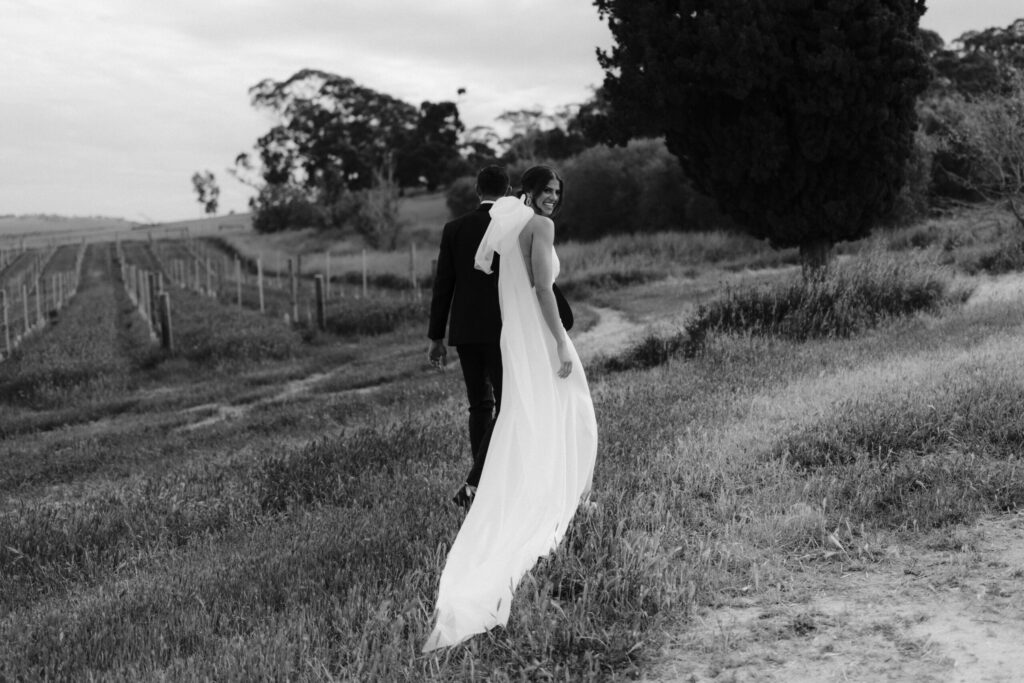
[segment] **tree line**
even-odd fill
[[[502,163],[514,171],[541,160],[556,163],[570,181],[560,235],[586,238],[621,230],[741,228],[777,247],[799,247],[808,263],[823,262],[834,243],[864,237],[876,226],[917,216],[947,201],[973,201],[1021,194],[1024,184],[1024,18],[1006,27],[967,32],[947,46],[937,33],[920,29],[923,0],[858,0],[854,2],[743,0],[659,2],[655,0],[594,0],[613,35],[614,47],[597,55],[606,77],[589,101],[551,112],[525,109],[500,116],[509,133],[503,137],[487,126],[466,130],[455,101],[424,102],[417,107],[334,74],[305,68],[284,81],[264,80],[249,89],[252,105],[271,113],[278,122],[255,143],[255,154],[240,153],[231,172],[256,190],[251,202],[256,229],[269,231],[308,226],[357,230],[375,246],[393,246],[398,235],[397,200],[408,191],[446,189],[453,212],[473,200],[470,178],[483,164]],[[194,180],[201,202],[210,189],[200,176]]]

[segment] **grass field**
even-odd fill
[[[827,680],[813,675],[789,677],[787,665],[845,661],[872,676],[943,681],[956,666],[908,635],[923,621],[894,617],[855,628],[816,603],[816,589],[845,591],[838,576],[877,573],[892,563],[892,548],[934,554],[937,535],[959,539],[942,547],[953,553],[974,543],[973,523],[1024,507],[1024,292],[1019,265],[998,274],[978,268],[977,254],[1015,238],[1009,230],[983,227],[1009,218],[987,209],[909,228],[847,253],[822,287],[807,295],[791,256],[724,235],[660,235],[564,246],[566,289],[591,323],[574,333],[586,362],[601,432],[592,511],[578,515],[561,547],[529,573],[517,592],[509,624],[449,651],[421,656],[444,558],[462,517],[447,500],[469,461],[462,380],[457,368],[439,374],[426,363],[425,320],[413,313],[385,332],[304,335],[268,317],[236,311],[226,339],[201,332],[218,328],[216,302],[182,293],[174,304],[195,313],[193,352],[169,356],[155,349],[110,273],[109,249],[90,245],[80,292],[55,325],[25,344],[0,370],[0,680],[745,680]],[[820,653],[809,638],[825,634],[866,647]],[[743,632],[714,618],[743,609],[762,614]],[[601,312],[633,332],[611,344]],[[1024,576],[1000,575],[986,584],[1022,592]],[[884,602],[907,600],[906,590],[892,584],[875,595]],[[682,344],[699,327],[699,345]]]

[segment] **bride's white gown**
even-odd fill
[[[475,499],[452,546],[441,577],[436,608],[436,624],[423,648],[423,652],[460,643],[473,635],[507,623],[513,593],[524,573],[559,544],[582,498],[589,494],[597,448],[597,426],[590,392],[578,355],[569,340],[573,369],[566,379],[559,378],[555,342],[542,316],[535,292],[531,285],[517,237],[534,213],[514,197],[499,198],[490,211],[492,219],[477,253],[477,267],[489,272],[494,251],[500,254],[499,293],[503,322],[500,343],[503,367],[503,388],[500,412],[495,425]],[[553,254],[554,272],[558,272],[557,256]]]

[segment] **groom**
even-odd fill
[[[499,341],[501,326],[497,280],[498,256],[494,257],[492,276],[474,268],[475,253],[490,222],[489,210],[495,200],[506,195],[509,188],[509,177],[503,168],[491,165],[481,170],[477,177],[476,192],[481,202],[476,210],[452,220],[444,226],[433,285],[428,336],[431,341],[428,354],[431,363],[439,368],[447,365],[447,352],[444,342],[446,322],[448,327],[448,345],[456,347],[466,387],[469,409],[469,432],[473,463],[464,483],[451,500],[461,507],[469,507],[476,492],[494,421],[500,408],[502,369]]]

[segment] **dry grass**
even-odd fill
[[[1024,506],[1015,440],[1021,420],[1019,344],[1024,331],[1024,308],[1015,296],[885,322],[866,334],[801,340],[715,331],[701,354],[651,369],[591,377],[601,439],[595,483],[596,510],[578,516],[561,547],[533,570],[518,590],[509,625],[440,654],[420,655],[443,560],[461,517],[446,501],[467,463],[463,389],[459,375],[423,372],[422,329],[397,330],[360,346],[335,340],[301,348],[297,358],[262,361],[223,375],[184,365],[137,370],[133,414],[106,414],[98,423],[59,429],[52,425],[3,438],[0,563],[0,679],[468,680],[612,680],[647,676],[674,630],[684,630],[693,611],[741,598],[785,602],[803,589],[788,582],[794,568],[877,561],[878,536],[973,519],[980,511]],[[818,612],[793,612],[778,627],[797,636],[823,622]],[[223,406],[232,417],[192,431],[180,427],[218,414]],[[293,382],[312,372],[323,375],[303,393],[288,393]],[[979,398],[967,420],[960,395]],[[185,414],[204,395],[219,403]],[[772,643],[783,633],[767,630],[761,637]],[[817,458],[832,451],[852,457]]]

